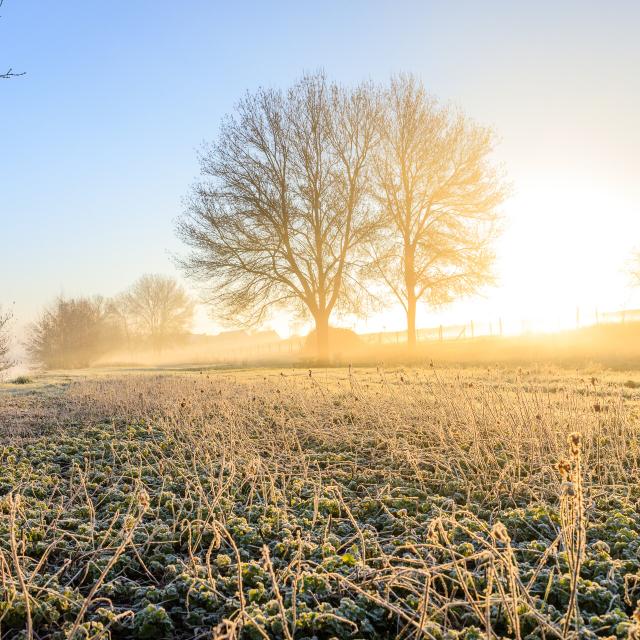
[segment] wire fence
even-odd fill
[[[218,361],[246,361],[286,359],[307,351],[312,355],[313,347],[305,336],[295,336],[285,339],[252,343],[249,334],[245,342],[216,346],[214,359]],[[417,329],[417,343],[447,342],[492,337],[501,337],[506,334],[502,318],[498,318],[494,321],[480,321],[472,320],[464,324],[441,325]],[[600,312],[596,311],[587,322],[580,309],[576,309],[575,329],[595,325],[620,324],[640,322],[640,309]],[[381,346],[401,345],[407,342],[407,330],[354,334],[353,346],[358,343],[372,347]],[[509,335],[525,335],[532,332],[524,320],[519,331],[510,331]]]

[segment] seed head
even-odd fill
[[[498,521],[492,528],[492,533],[495,538],[499,541],[505,543],[509,542],[510,540],[507,530],[504,524]]]
[[[150,499],[149,495],[146,490],[142,489],[138,494],[138,503],[142,510],[146,511],[150,504]]]
[[[577,432],[572,432],[568,438],[568,443],[570,448],[570,452],[573,457],[579,456],[581,447],[581,434]]]
[[[571,465],[569,461],[565,459],[563,459],[558,462],[556,466],[563,480],[567,482],[571,475]]]

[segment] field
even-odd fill
[[[349,369],[313,371],[286,369],[103,372],[73,377],[50,375],[25,384],[0,385],[0,638],[427,638],[431,639],[639,637],[640,620],[633,617],[640,591],[640,374],[550,369]]]

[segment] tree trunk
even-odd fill
[[[416,315],[417,299],[415,289],[416,279],[414,265],[414,248],[409,245],[405,245],[404,250],[404,273],[407,296],[407,347],[410,352],[414,351],[417,345],[416,326]]]
[[[416,318],[416,312],[417,302],[415,296],[409,295],[407,303],[407,343],[409,351],[414,351],[417,345]]]
[[[329,314],[325,313],[315,316],[317,345],[317,356],[320,364],[327,364],[329,360]]]

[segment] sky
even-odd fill
[[[633,248],[640,248],[640,3],[631,1],[591,2],[408,1],[242,2],[143,0],[102,3],[81,1],[6,0],[0,11],[0,72],[10,67],[27,75],[0,83],[0,304],[13,307],[18,327],[22,327],[57,295],[117,294],[145,272],[180,276],[171,258],[184,250],[173,231],[185,195],[198,177],[197,149],[217,136],[220,120],[246,91],[262,86],[286,87],[304,72],[321,69],[340,82],[384,81],[395,72],[412,72],[437,96],[461,107],[471,118],[495,128],[500,140],[494,160],[504,166],[514,193],[504,207],[505,230],[496,248],[498,285],[443,310],[421,309],[418,326],[503,320],[507,330],[553,329],[574,324],[578,307],[582,323],[601,311],[640,307],[640,292],[630,287],[624,268]],[[402,329],[404,321],[397,309],[360,321],[346,319],[347,325],[362,331]],[[201,310],[195,329],[213,332],[219,327]],[[282,315],[273,324],[282,334],[298,328]]]

